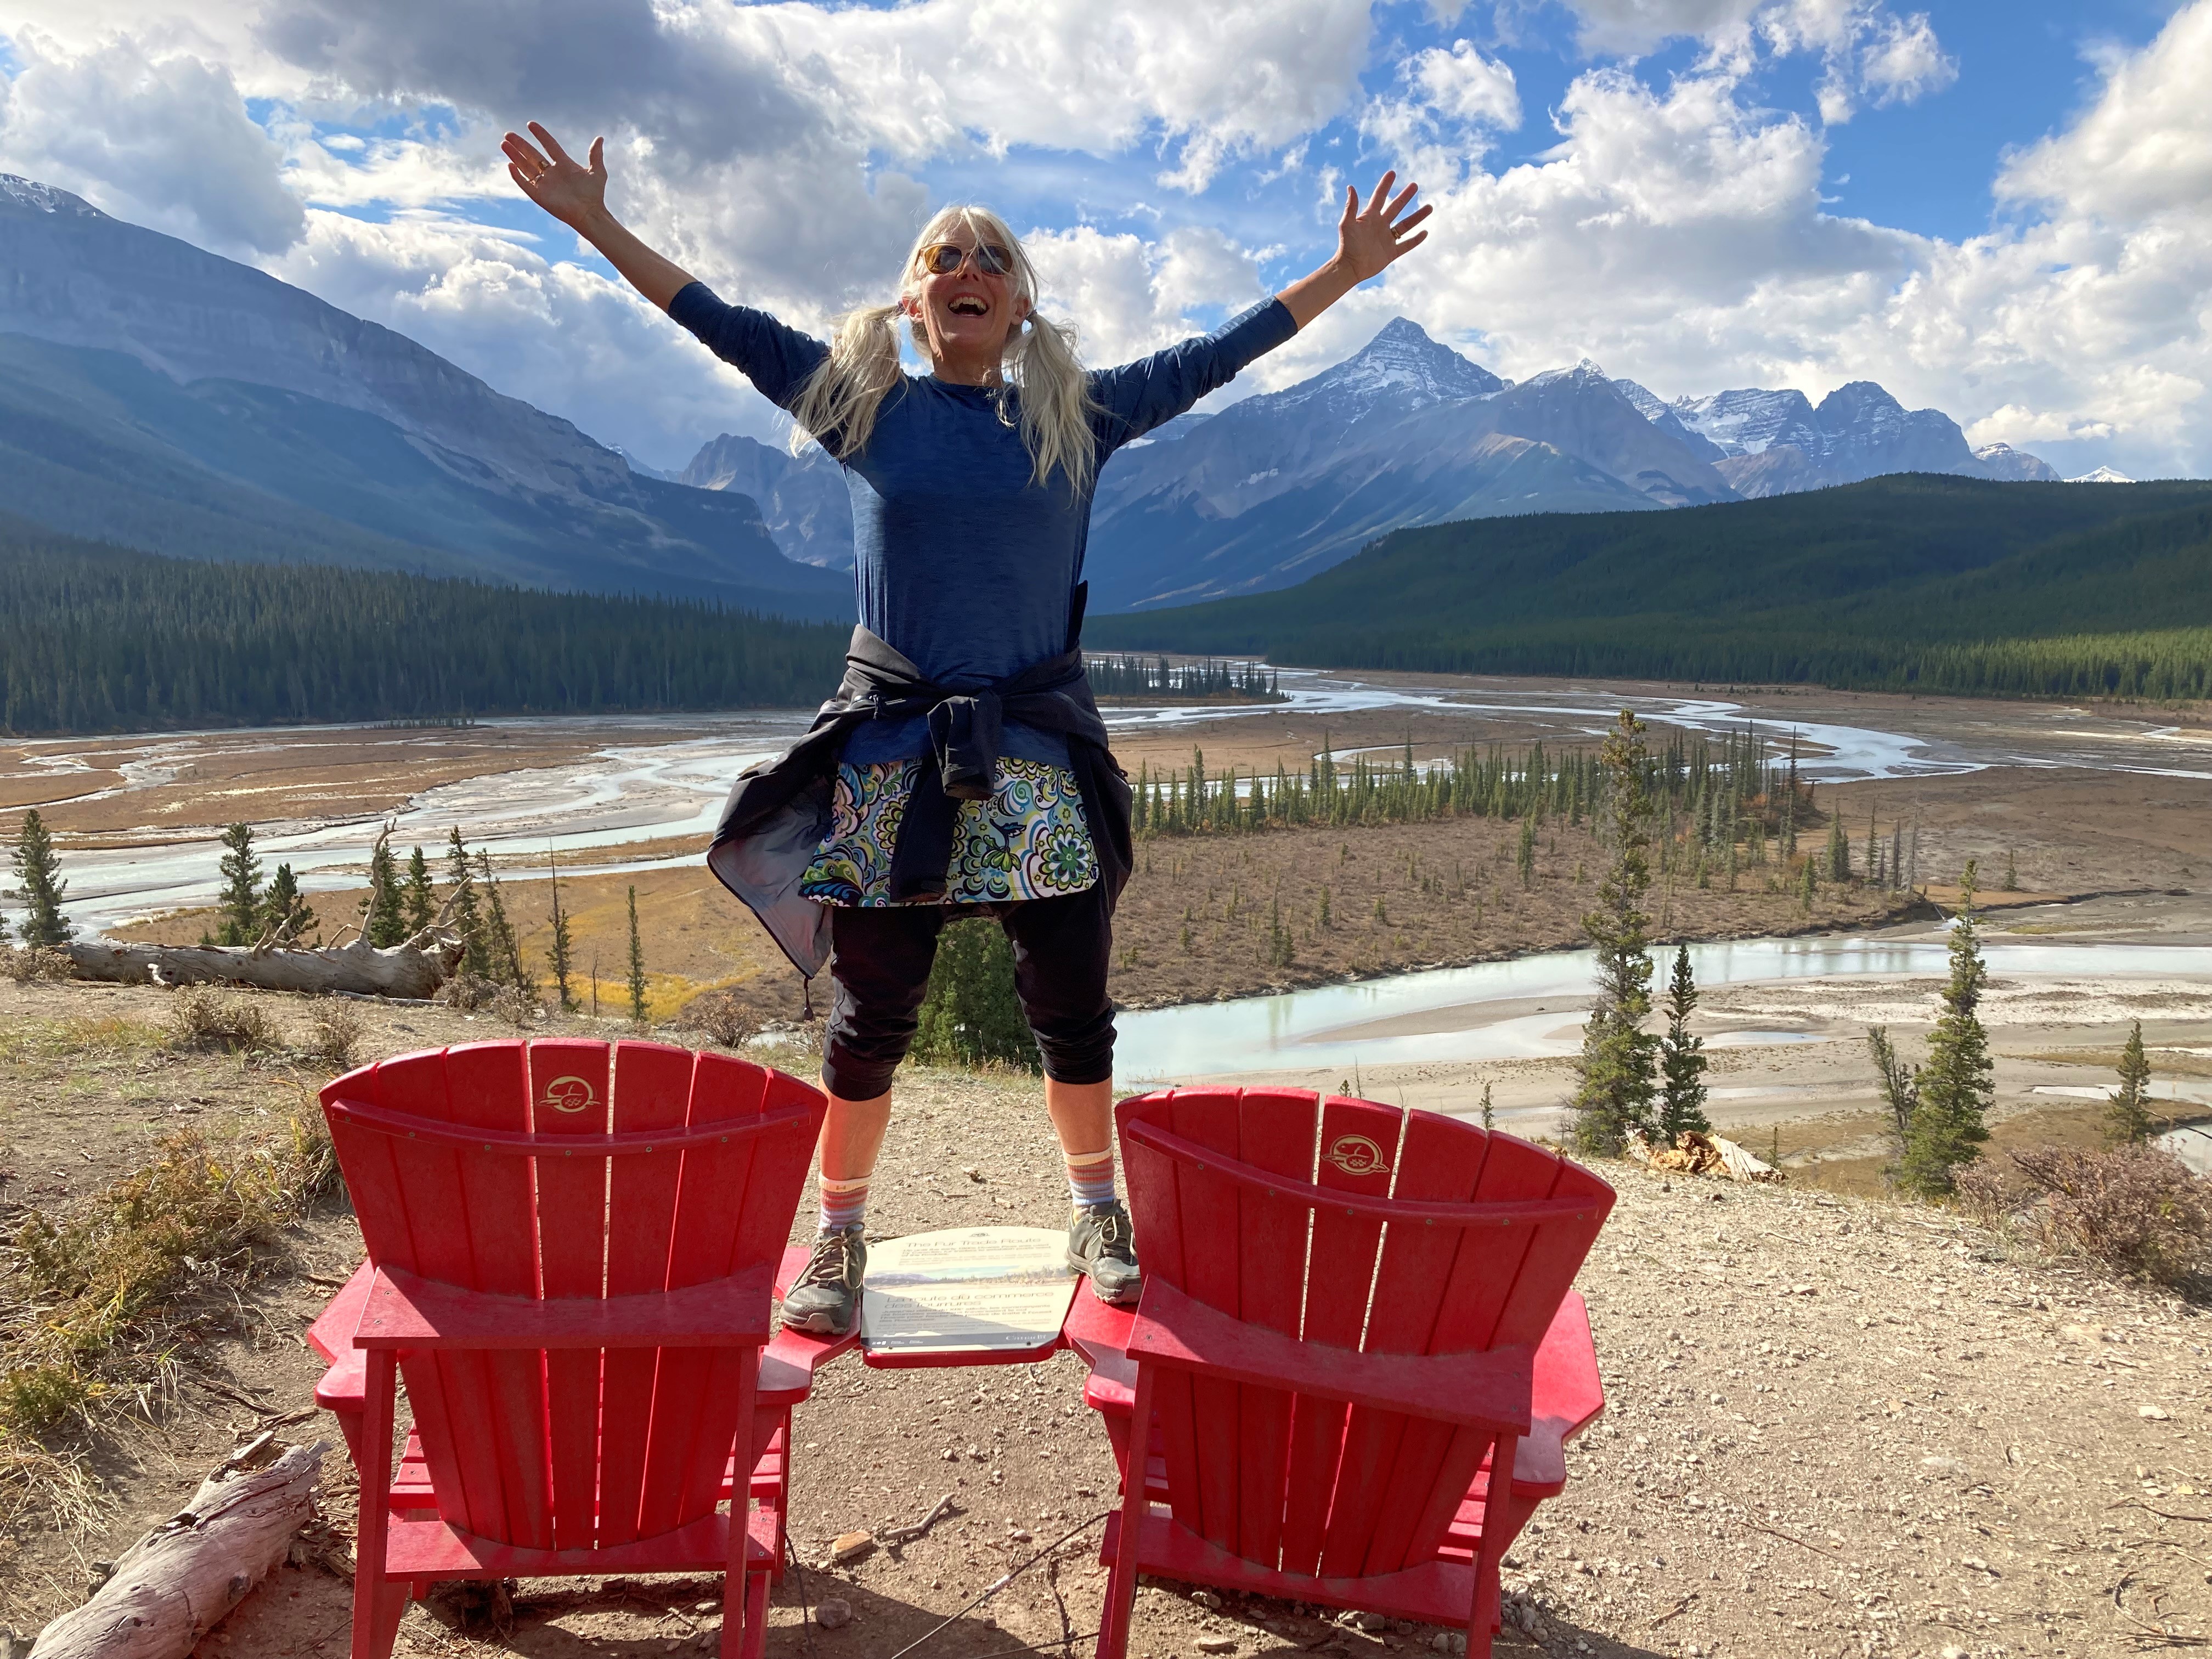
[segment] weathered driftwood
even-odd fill
[[[182,1659],[286,1553],[293,1534],[308,1519],[326,1445],[319,1442],[312,1447],[293,1447],[258,1469],[246,1453],[224,1463],[204,1481],[185,1510],[149,1531],[118,1561],[115,1571],[88,1602],[48,1624],[32,1648],[29,1659]],[[267,1447],[266,1437],[247,1453]]]
[[[430,998],[450,979],[460,959],[463,947],[452,935],[428,931],[401,945],[378,949],[360,939],[336,947],[184,946],[105,942],[71,942],[66,945],[75,978],[138,984],[230,983],[311,994],[349,993],[416,1000]]]

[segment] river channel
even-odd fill
[[[1468,742],[1485,742],[1484,727],[1504,723],[1566,743],[1595,738],[1625,704],[1653,726],[1716,735],[1755,721],[1774,736],[1797,734],[1804,775],[1822,781],[1948,775],[1991,766],[2068,766],[2212,778],[2212,740],[2202,734],[2083,717],[2076,711],[2026,708],[1990,716],[1988,707],[1938,701],[1889,707],[1914,715],[1913,729],[1855,724],[1812,700],[1633,695],[1599,686],[1540,685],[1524,690],[1395,681],[1289,668],[1279,676],[1286,702],[1243,707],[1202,704],[1109,709],[1107,725],[1123,736],[1273,715],[1328,720],[1368,711],[1415,711],[1468,720]],[[705,843],[731,780],[749,763],[776,752],[806,726],[811,711],[793,709],[704,716],[493,720],[524,737],[536,732],[580,732],[605,745],[580,763],[493,773],[422,791],[398,816],[395,843],[434,848],[453,827],[495,854],[558,853],[602,870],[647,870],[696,858],[658,848],[633,864],[621,861],[620,848],[674,839]],[[216,848],[204,830],[185,839],[150,827],[127,836],[131,845],[71,852],[67,860],[71,917],[89,934],[151,914],[213,902],[217,892]],[[357,885],[374,823],[354,817],[256,823],[257,846],[266,869],[286,861],[308,892]],[[139,750],[107,798],[169,781],[210,734],[171,734],[124,740]],[[64,742],[39,744],[27,758],[53,783],[52,802],[93,799],[68,787],[86,760]],[[286,749],[330,733],[298,728],[216,734],[224,743]]]

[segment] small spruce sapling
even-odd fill
[[[370,945],[380,949],[397,945],[408,937],[398,869],[388,846],[388,829],[374,845],[370,865],[370,891],[363,931]]]
[[[459,930],[464,944],[463,971],[482,981],[495,981],[498,977],[484,920],[478,902],[476,883],[465,846],[457,825],[451,829],[446,859],[450,902],[449,917],[453,926]]]
[[[9,894],[26,905],[27,913],[18,923],[19,937],[27,946],[57,946],[65,944],[76,931],[62,913],[68,883],[61,878],[50,834],[35,808],[25,813],[10,859],[16,884]]]
[[[1993,1102],[1993,1066],[1986,1035],[1977,1012],[1988,972],[1980,951],[1973,900],[1976,889],[1976,863],[1970,860],[1961,878],[1960,908],[1951,928],[1950,975],[1942,996],[1943,1010],[1930,1036],[1929,1060],[1922,1073],[1918,1099],[1898,1171],[1899,1185],[1922,1197],[1937,1197],[1953,1191],[1954,1170],[1976,1158],[1980,1144],[1987,1140],[1986,1115]]]
[[[419,846],[412,849],[401,892],[402,910],[408,937],[412,937],[430,927],[436,918],[437,904],[434,889],[422,850]]]
[[[549,847],[551,894],[550,938],[548,949],[548,963],[551,969],[562,1012],[574,1012],[580,1006],[572,986],[573,943],[567,915],[562,908],[556,860]]]
[[[318,918],[301,894],[290,865],[280,863],[263,897],[258,923],[261,931],[294,943],[303,939],[318,926]]]
[[[1704,1109],[1708,1092],[1703,1078],[1707,1066],[1701,1037],[1688,1030],[1698,998],[1686,945],[1678,945],[1665,1006],[1667,1026],[1660,1045],[1661,1093],[1659,1130],[1665,1143],[1672,1146],[1685,1131],[1710,1132],[1711,1126]]]
[[[628,984],[632,1021],[641,1025],[647,1022],[648,1012],[645,963],[637,913],[635,889],[632,884],[628,890]]]
[[[258,944],[262,900],[259,886],[260,861],[253,850],[253,830],[250,824],[241,822],[228,825],[220,839],[226,850],[218,864],[222,884],[220,909],[222,920],[216,941],[228,947]]]
[[[2140,1145],[2149,1139],[2154,1124],[2149,1109],[2148,1086],[2150,1069],[2142,1041],[2140,1020],[2134,1022],[2118,1066],[2120,1087],[2108,1097],[2104,1124],[2107,1139],[2116,1145]]]

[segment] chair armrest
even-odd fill
[[[1537,1352],[1534,1366],[1531,1428],[1517,1447],[1514,1476],[1515,1488],[1550,1495],[1563,1489],[1566,1479],[1564,1447],[1601,1414],[1605,1403],[1585,1303],[1580,1294],[1570,1292],[1564,1299]]]
[[[1478,1424],[1525,1435],[1529,1427],[1533,1352],[1524,1346],[1439,1355],[1363,1352],[1309,1342],[1242,1321],[1197,1301],[1156,1278],[1146,1283],[1127,1351],[1132,1359],[1202,1372],[1243,1383],[1282,1389],[1452,1423]]]
[[[365,1258],[343,1285],[331,1297],[306,1334],[306,1340],[325,1359],[336,1362],[352,1351],[352,1337],[375,1276],[374,1266]]]
[[[675,1291],[607,1297],[530,1298],[469,1291],[396,1270],[379,1269],[351,1340],[356,1348],[508,1350],[668,1347],[721,1348],[765,1344],[769,1337],[770,1268],[763,1264],[728,1279]]]

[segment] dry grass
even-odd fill
[[[20,985],[42,980],[64,981],[70,976],[71,959],[65,951],[46,946],[18,946],[12,948],[0,948],[0,972]]]
[[[170,1008],[169,1033],[173,1045],[182,1048],[267,1051],[280,1047],[280,1040],[275,1018],[269,1006],[248,994],[224,994],[204,986],[189,986],[176,992]]]
[[[38,1449],[48,1458],[118,1409],[151,1418],[174,1382],[172,1328],[199,1296],[258,1273],[264,1249],[337,1180],[334,1158],[319,1115],[302,1110],[272,1136],[216,1147],[194,1133],[171,1137],[151,1160],[63,1216],[33,1211],[15,1236],[0,1317],[0,1451]],[[9,1480],[9,1464],[0,1456],[0,1486]]]
[[[368,1025],[356,1010],[336,998],[318,1000],[307,1018],[295,1047],[304,1055],[342,1072],[355,1066]]]
[[[0,1028],[0,1063],[61,1059],[81,1054],[108,1055],[152,1052],[163,1047],[167,1036],[161,1029],[145,1022],[112,1015],[88,1017],[80,1016],[52,1020],[17,1020]]]
[[[2212,1055],[2191,1054],[2153,1047],[2148,1052],[2153,1077],[2167,1076],[2212,1077]],[[2107,1070],[2117,1070],[2122,1050],[2117,1045],[2110,1048],[2054,1049],[2040,1051],[2027,1057],[2055,1064],[2091,1066]]]

